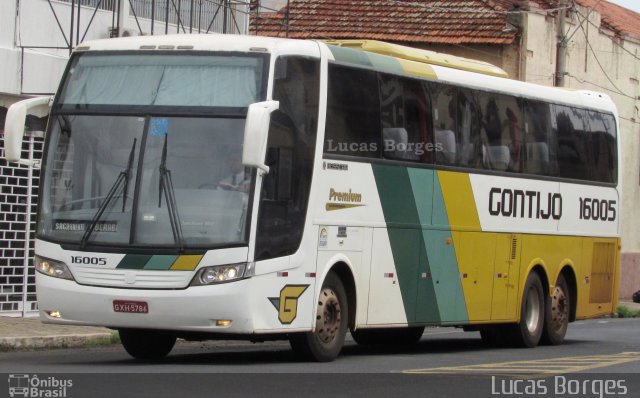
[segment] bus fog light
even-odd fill
[[[226,320],[218,319],[220,320],[216,320],[216,326],[221,327],[228,327],[231,325],[232,321],[233,320]]]
[[[239,263],[237,264],[225,265],[205,267],[198,271],[191,284],[193,286],[205,285],[228,282],[246,277],[250,277],[251,273],[244,274],[247,269],[246,263]]]
[[[57,319],[61,318],[61,313],[58,311],[46,311],[47,315],[52,318],[57,318]]]
[[[49,276],[65,279],[74,280],[73,276],[65,263],[41,257],[36,255],[34,258],[34,264],[36,271]]]

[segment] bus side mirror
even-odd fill
[[[10,162],[17,162],[22,164],[31,165],[35,164],[36,162],[21,159],[21,152],[23,139],[25,131],[26,118],[28,113],[35,113],[43,116],[49,113],[49,107],[53,97],[46,96],[28,99],[15,103],[9,107],[6,115],[4,135],[4,140],[5,158]]]
[[[266,150],[271,113],[279,108],[279,101],[265,101],[251,104],[248,109],[245,128],[242,161],[243,165],[249,167],[255,167],[263,171],[265,174],[269,172],[269,168],[265,163]]]

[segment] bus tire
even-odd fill
[[[167,356],[175,344],[176,340],[176,336],[170,333],[163,331],[135,329],[118,329],[121,343],[129,355],[137,359],[146,360],[158,360]]]
[[[351,334],[355,342],[360,345],[367,346],[407,347],[415,345],[419,342],[424,332],[425,326],[421,326],[419,327],[393,328],[367,329],[352,330]]]
[[[570,299],[570,292],[564,276],[560,275],[557,280],[555,286],[551,295],[546,297],[546,302],[545,323],[542,338],[543,344],[558,345],[563,343],[566,333],[569,321],[571,304]]]
[[[320,362],[328,362],[334,360],[340,352],[343,346],[348,326],[348,302],[343,283],[335,273],[331,272],[327,275],[318,298],[316,321],[315,328],[312,332],[293,334],[289,337],[290,344],[294,352],[303,359]]]
[[[531,272],[526,281],[523,291],[519,323],[513,326],[510,331],[510,339],[512,344],[519,347],[526,347],[531,348],[537,346],[541,338],[544,326],[545,303],[543,287],[539,276],[535,272]]]

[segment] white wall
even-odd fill
[[[64,30],[63,35],[55,20],[53,12],[46,0],[2,0],[0,4],[0,59],[4,60],[3,72],[0,76],[0,93],[19,95],[26,93],[52,93],[56,90],[68,58],[69,50],[37,49],[24,49],[24,58],[21,52],[21,47],[68,47],[65,37],[69,38],[71,12],[70,3],[50,1]],[[86,40],[109,37],[107,28],[111,25],[112,15],[111,11],[99,10],[86,34]],[[84,35],[94,9],[89,7],[81,7],[80,36]]]
[[[0,97],[7,98],[7,95],[19,95],[53,93],[57,88],[69,55],[67,40],[70,40],[71,16],[71,2],[50,0],[62,28],[62,32],[58,25],[47,0],[0,0],[0,66]],[[82,6],[80,16],[80,41],[109,38],[109,29],[113,23],[113,11],[98,9],[93,20],[89,25],[95,8]],[[129,0],[124,0],[123,28],[138,34],[139,30],[135,18],[129,9]],[[151,20],[138,18],[144,34],[150,34]],[[165,22],[155,21],[154,34],[162,36],[165,32]],[[241,30],[246,31],[246,19],[244,14],[238,13],[238,23]],[[68,49],[24,49],[24,57],[20,47],[64,47]],[[74,17],[74,25],[73,44],[77,40],[77,13]],[[212,26],[211,31],[222,31],[221,24],[219,20]],[[177,25],[169,24],[169,34],[177,34]],[[228,33],[234,33],[235,25],[231,21]],[[164,12],[158,9],[158,18],[164,17]],[[210,21],[203,22],[205,30]]]

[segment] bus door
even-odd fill
[[[518,287],[520,259],[520,243],[516,234],[497,234],[493,280],[493,290],[491,320],[510,320],[516,317],[516,310],[518,299]]]

